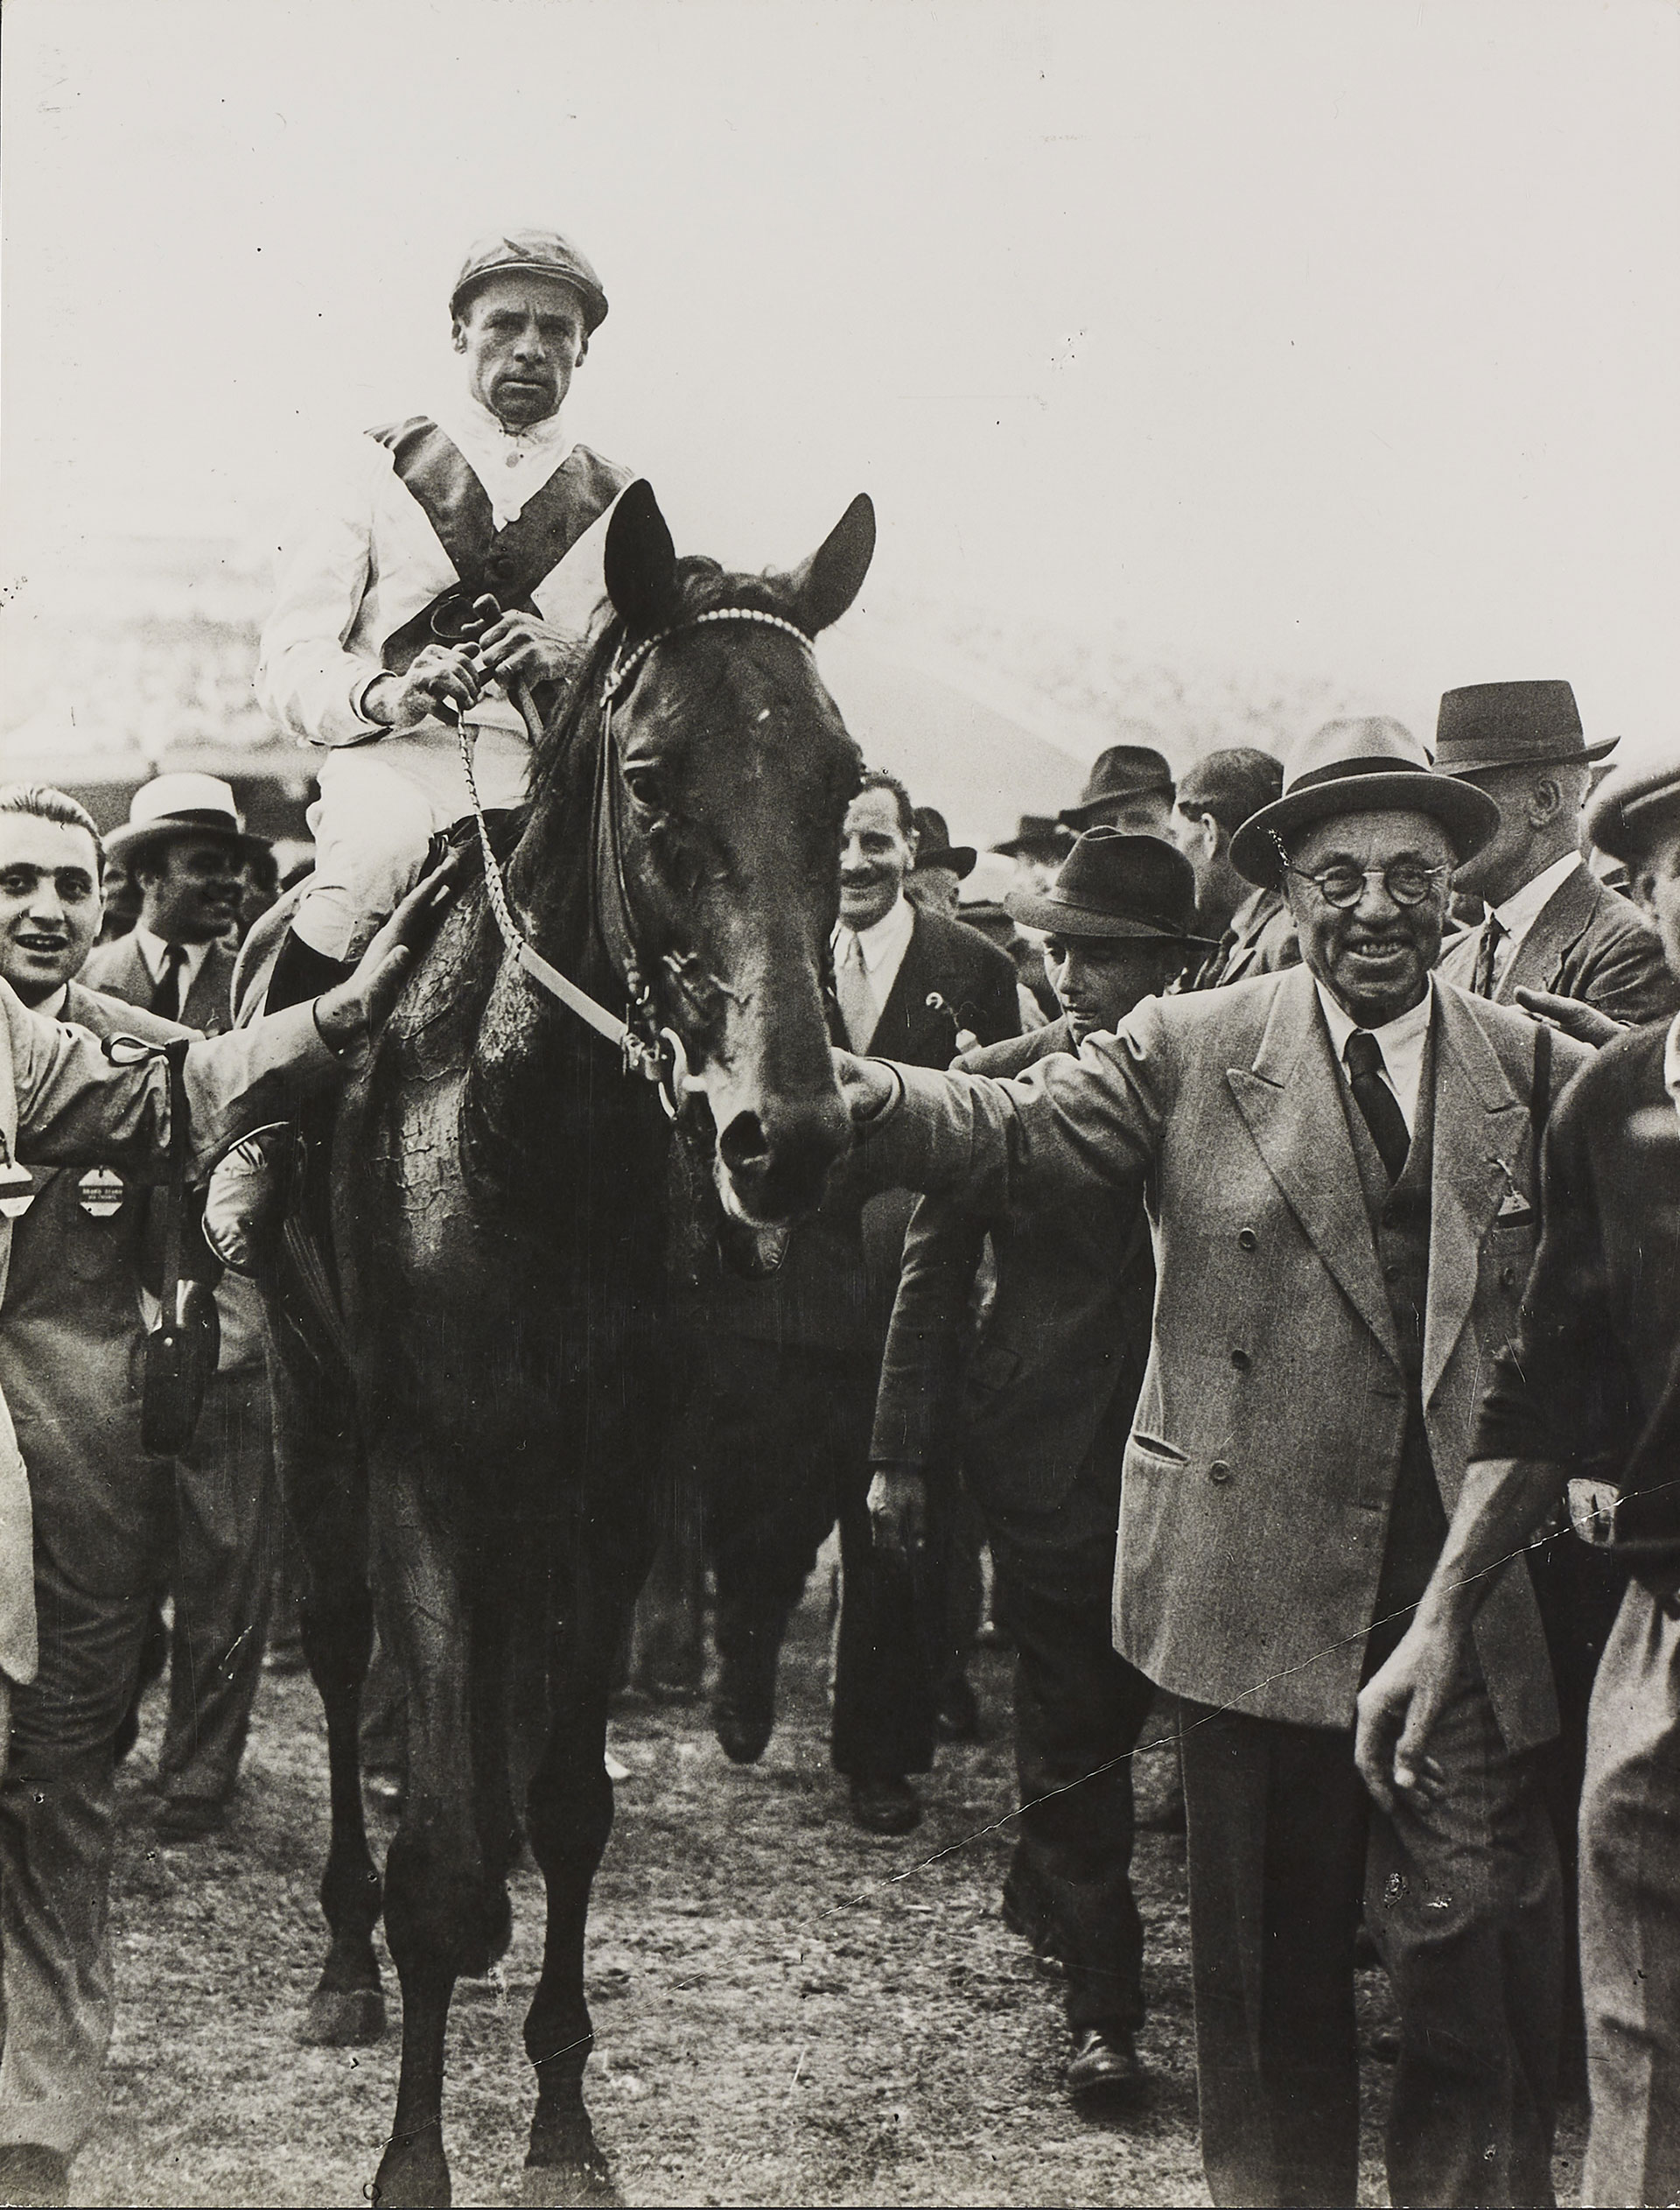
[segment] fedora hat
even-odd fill
[[[579,296],[584,305],[586,332],[591,334],[606,317],[609,306],[599,277],[584,254],[560,233],[547,230],[522,229],[480,239],[472,248],[456,279],[449,301],[451,315],[457,317],[473,290],[486,277],[504,273],[535,273],[564,284]]]
[[[1586,827],[1593,845],[1614,857],[1634,866],[1648,855],[1654,843],[1680,830],[1680,744],[1672,744],[1659,760],[1627,764],[1606,778],[1586,809]]]
[[[976,865],[977,849],[971,846],[951,846],[946,818],[936,809],[923,806],[914,809],[914,824],[920,839],[914,865],[914,871],[937,866],[949,869],[960,880],[966,879]]]
[[[164,773],[141,787],[131,799],[129,821],[104,838],[106,855],[127,865],[157,844],[176,836],[214,832],[227,835],[242,858],[268,847],[268,840],[245,832],[231,785],[219,778],[196,771]]]
[[[1424,749],[1404,726],[1387,716],[1327,722],[1301,746],[1288,774],[1283,796],[1250,817],[1233,836],[1230,859],[1245,879],[1269,888],[1279,888],[1284,868],[1274,838],[1284,838],[1311,823],[1340,815],[1382,810],[1411,810],[1429,815],[1445,827],[1460,863],[1482,848],[1495,831],[1500,816],[1494,802],[1474,785],[1433,770]]]
[[[1092,815],[1108,804],[1158,793],[1171,804],[1175,788],[1172,771],[1164,755],[1151,745],[1124,743],[1108,747],[1098,757],[1077,803],[1061,810],[1058,817],[1062,824],[1076,830],[1089,824]]]
[[[1071,833],[1055,816],[1021,815],[1015,836],[991,847],[992,851],[1009,857],[1034,857],[1060,858],[1065,856],[1071,844]]]
[[[1600,761],[1620,741],[1615,737],[1587,746],[1572,688],[1567,681],[1550,679],[1475,684],[1448,691],[1440,700],[1436,740],[1436,768],[1447,775],[1467,775],[1507,766]]]
[[[1050,888],[1043,893],[1010,892],[1004,902],[1010,914],[1030,928],[1071,937],[1159,939],[1181,944],[1187,949],[1212,949],[1211,942],[1190,933],[1195,910],[1195,876],[1190,863],[1176,848],[1161,838],[1130,834],[1100,824],[1080,835]]]

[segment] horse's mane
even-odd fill
[[[594,717],[612,662],[626,638],[626,625],[604,598],[532,759],[528,789],[534,804],[540,803],[579,761],[587,758],[595,732]],[[788,616],[791,608],[785,579],[772,573],[752,575],[731,572],[704,556],[687,556],[677,562],[677,593],[667,626],[674,627],[721,606],[738,606]]]

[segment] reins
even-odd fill
[[[625,1070],[658,1084],[666,1112],[674,1117],[688,1076],[686,1052],[674,1028],[658,1024],[651,986],[636,968],[612,775],[612,721],[614,701],[657,647],[676,636],[714,622],[748,622],[773,628],[794,637],[808,655],[813,642],[800,628],[778,615],[748,607],[720,607],[705,612],[652,635],[626,656],[618,649],[602,688],[598,812],[610,852],[613,890],[618,899],[623,943],[607,949],[621,965],[629,1000],[626,1018],[615,1016],[559,971],[528,943],[514,916],[480,798],[472,762],[477,733],[458,715],[457,730],[466,781],[481,849],[486,891],[504,946],[529,979],[621,1052]]]

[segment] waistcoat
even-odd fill
[[[1401,1176],[1390,1186],[1385,1168],[1348,1084],[1342,1083],[1343,1101],[1381,1271],[1396,1328],[1407,1400],[1407,1418],[1366,1663],[1367,1675],[1393,1649],[1410,1618],[1390,1617],[1418,1602],[1446,1540],[1446,1522],[1424,1419],[1422,1378],[1430,1252],[1436,1055],[1432,1028],[1424,1055],[1411,1142]]]

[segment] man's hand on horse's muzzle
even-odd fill
[[[329,1049],[340,1054],[372,1036],[389,1014],[407,979],[416,951],[428,940],[444,907],[455,894],[463,863],[454,854],[409,894],[371,941],[352,975],[315,1000],[314,1014],[318,1030]]]
[[[831,1050],[835,1071],[844,1101],[854,1124],[865,1124],[876,1119],[897,1100],[902,1086],[888,1062],[861,1057],[836,1048]]]
[[[570,675],[578,661],[577,642],[530,614],[516,611],[500,615],[477,642],[485,674],[506,684],[562,683]]]

